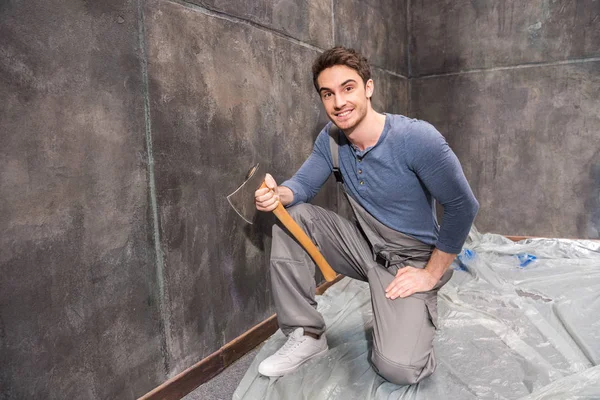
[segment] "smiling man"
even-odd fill
[[[466,180],[458,160],[440,133],[429,123],[399,115],[377,113],[372,107],[371,100],[375,87],[367,60],[352,49],[336,47],[321,54],[313,64],[313,81],[331,122],[325,126],[316,141],[313,152],[293,177],[278,186],[271,176],[267,175],[267,188],[256,191],[256,208],[262,211],[271,211],[281,202],[317,245],[334,270],[346,276],[369,282],[373,309],[373,343],[371,361],[375,371],[391,382],[398,384],[413,384],[432,374],[436,366],[433,345],[437,316],[437,292],[451,277],[453,271],[449,267],[464,243],[479,206]],[[315,265],[300,245],[280,226],[274,225],[271,258],[271,278],[279,326],[289,338],[284,346],[259,365],[259,372],[266,376],[279,376],[292,372],[305,362],[328,351],[323,317],[316,309],[314,276]],[[308,204],[334,171],[354,212],[354,219],[348,220],[331,211]],[[434,203],[437,199],[444,207],[442,226],[437,224]]]

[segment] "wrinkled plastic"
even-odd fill
[[[371,342],[372,314],[368,284],[345,278],[318,298],[318,308],[324,316],[327,326],[326,334],[330,349],[326,356],[309,362],[294,373],[280,378],[268,378],[258,375],[257,368],[259,363],[278,349],[286,340],[280,330],[267,341],[256,357],[233,396],[234,400],[331,399],[521,399],[525,400],[572,399],[600,399],[600,242],[550,239],[530,239],[515,243],[499,235],[482,235],[473,229],[465,246],[454,266],[454,277],[439,292],[439,329],[434,343],[438,368],[432,376],[413,386],[398,386],[387,382],[376,374],[368,362]]]

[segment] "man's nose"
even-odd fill
[[[339,94],[335,96],[335,104],[334,104],[336,109],[341,109],[345,106],[346,102],[345,97],[341,94]]]

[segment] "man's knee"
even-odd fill
[[[306,203],[299,203],[286,209],[289,214],[296,223],[310,236],[314,228],[313,220],[320,218],[320,208],[314,205]],[[275,224],[276,226],[282,224]],[[286,232],[288,230],[283,230]]]
[[[307,203],[299,203],[295,205],[288,208],[287,209],[288,212],[297,222],[312,215],[314,210],[313,210],[315,206]]]
[[[434,371],[436,366],[434,357],[432,352],[426,359],[424,363],[419,364],[415,363],[407,363],[405,364],[393,361],[380,354],[377,350],[373,349],[371,360],[373,367],[378,374],[390,382],[399,385],[412,385],[431,375]]]
[[[312,220],[312,216],[314,213],[313,205],[305,203],[300,203],[286,209],[289,214],[299,226],[300,226],[306,231],[308,227],[307,223]],[[284,228],[281,223],[275,223],[272,228],[272,235],[274,246],[272,249],[272,257],[273,255],[273,249],[277,248],[281,240],[288,240],[289,234],[288,230]]]

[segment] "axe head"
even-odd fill
[[[259,162],[249,169],[244,182],[232,193],[226,197],[227,199],[234,210],[248,223],[253,224],[257,211],[255,204],[255,199],[254,192],[260,187],[264,181],[266,173],[264,170],[264,166]]]

